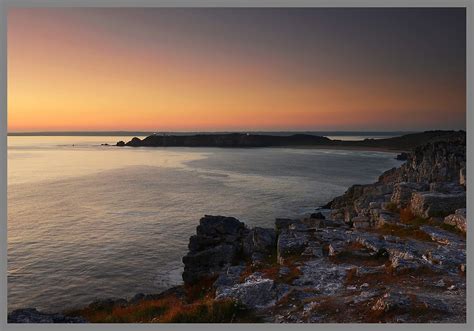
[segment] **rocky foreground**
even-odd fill
[[[206,216],[201,219],[195,235],[190,238],[189,251],[183,259],[184,267],[183,278],[184,284],[157,295],[138,295],[130,300],[108,300],[96,302],[85,308],[53,315],[43,314],[33,310],[16,310],[9,315],[9,321],[14,323],[29,322],[201,322],[346,323],[369,322],[422,323],[427,322],[466,323],[466,180],[465,176],[466,158],[465,136],[461,134],[447,139],[434,141],[418,147],[406,155],[407,160],[401,167],[392,169],[382,174],[376,183],[367,185],[354,185],[323,208],[303,219],[276,219],[274,228],[249,228],[234,217]]]

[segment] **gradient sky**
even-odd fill
[[[8,20],[8,131],[121,130],[174,131],[276,130],[395,130],[464,129],[466,124],[466,35],[465,10],[461,8],[353,9],[273,9],[149,8],[145,9],[65,8],[21,9],[10,9]]]

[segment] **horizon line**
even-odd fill
[[[395,130],[383,131],[361,130],[275,130],[271,131],[261,130],[234,130],[212,131],[142,131],[124,130],[102,131],[23,131],[19,131],[7,132],[7,136],[50,136],[73,135],[141,135],[149,135],[158,133],[163,134],[163,133],[192,134],[213,133],[217,134],[230,133],[315,133],[331,135],[348,135],[367,134],[378,135],[401,134],[406,134],[430,131],[466,131],[462,129],[431,129],[429,130]]]

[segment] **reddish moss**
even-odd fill
[[[406,224],[408,223],[415,218],[415,216],[412,212],[410,208],[401,208],[399,214],[400,212],[400,220],[401,222]]]
[[[377,233],[381,235],[391,235],[396,236],[402,238],[410,238],[423,241],[432,241],[431,237],[427,234],[419,229],[419,226],[412,226],[404,227],[392,224],[385,224],[380,227],[376,229],[366,231],[371,232]]]
[[[217,277],[206,277],[208,278],[203,278],[196,283],[191,285],[188,284],[184,287],[186,295],[187,300],[190,302],[208,297],[214,297],[215,293],[215,290],[212,285],[215,281]]]
[[[347,272],[345,280],[345,284],[351,284],[354,280],[357,274],[357,267],[353,267],[355,268],[352,268]]]
[[[154,322],[165,323],[241,323],[260,322],[260,319],[258,318],[242,306],[231,300],[224,300],[217,302],[209,298],[207,299],[198,301],[192,304],[186,305],[177,305],[172,307],[164,314],[152,321]]]
[[[251,264],[247,264],[246,268],[242,273],[239,280],[240,282],[244,282],[246,278],[255,272],[259,272],[263,274],[267,278],[271,279],[277,282],[289,283],[295,279],[300,276],[300,271],[297,267],[297,264],[302,257],[293,257],[287,258],[283,264],[280,264],[274,259],[255,266]],[[291,270],[284,276],[280,275],[280,269],[283,267],[287,267]]]
[[[80,316],[92,323],[221,323],[244,322],[259,322],[260,320],[254,314],[232,300],[225,300],[216,302],[213,298],[208,297],[197,300],[191,303],[186,303],[174,296],[171,296],[157,300],[145,300],[138,303],[125,306],[118,306],[108,310],[99,310],[89,307],[67,313],[70,316]]]
[[[149,322],[154,318],[164,313],[172,306],[178,305],[182,302],[174,296],[169,297],[157,300],[150,300],[142,301],[136,304],[125,306],[114,306],[109,309],[99,309],[91,307],[87,307],[83,309],[68,312],[67,315],[72,316],[80,316],[92,323],[138,323]]]

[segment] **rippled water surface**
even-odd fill
[[[346,190],[350,184],[373,182],[383,171],[399,164],[392,153],[337,150],[271,148],[245,149],[199,148],[118,148],[99,145],[129,139],[118,137],[8,137],[8,308],[35,307],[45,310],[61,310],[86,304],[97,298],[116,297],[129,297],[139,292],[155,293],[180,282],[182,268],[181,257],[186,253],[188,239],[194,232],[199,219],[205,214],[217,214],[234,216],[250,225],[272,226],[275,217],[294,217],[310,212]]]

